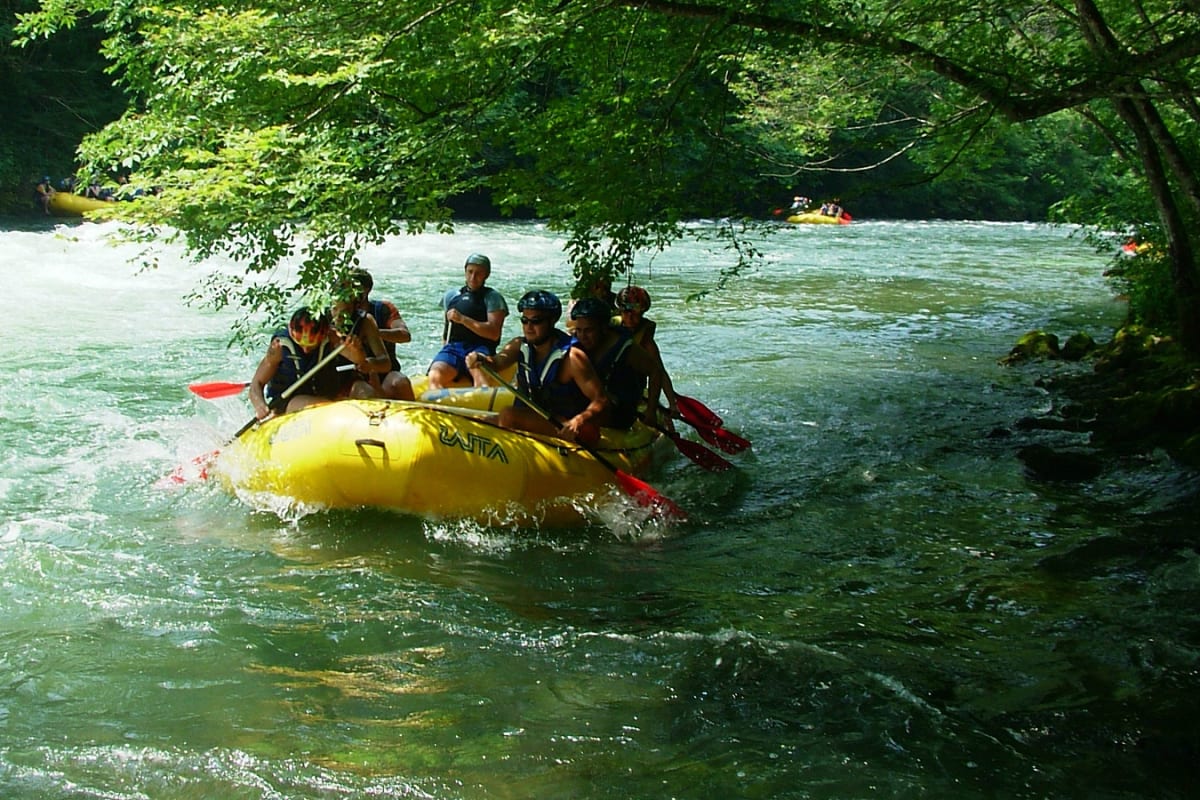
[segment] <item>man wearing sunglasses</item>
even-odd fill
[[[493,356],[480,352],[472,352],[466,358],[467,368],[475,368],[482,361],[499,371],[516,362],[518,389],[552,417],[553,421],[547,420],[519,399],[499,414],[498,423],[504,427],[555,436],[589,445],[597,441],[599,434],[598,419],[609,404],[604,389],[586,354],[579,348],[572,346],[572,336],[554,326],[562,316],[561,302],[552,292],[535,290],[526,293],[518,303],[522,335],[513,339]]]

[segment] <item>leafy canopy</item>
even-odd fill
[[[971,147],[1005,148],[1004,126],[1071,110],[1098,121],[1134,83],[1167,100],[1193,98],[1200,23],[1194,5],[1152,0],[997,0],[825,0],[818,2],[623,0],[408,0],[403,3],[350,0],[203,3],[183,0],[167,5],[137,0],[43,0],[41,12],[21,17],[24,35],[35,38],[87,15],[106,31],[104,51],[132,103],[124,117],[85,141],[80,152],[91,169],[126,169],[161,193],[123,211],[150,232],[174,231],[197,257],[223,252],[246,264],[246,278],[212,280],[205,294],[213,303],[284,304],[292,290],[321,289],[352,265],[358,247],[398,232],[449,228],[454,198],[483,192],[507,212],[533,212],[569,234],[568,253],[580,278],[628,271],[639,250],[660,248],[684,233],[688,215],[729,213],[755,193],[847,151],[860,155],[847,169],[865,168],[908,150],[950,167]],[[297,286],[274,288],[271,276],[291,259],[303,264]],[[1110,135],[1132,154],[1138,147],[1119,120]],[[1186,109],[1166,121],[1187,125]]]

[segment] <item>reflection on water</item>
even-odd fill
[[[1121,316],[1098,277],[1105,263],[1055,229],[1029,225],[868,222],[831,230],[789,226],[763,242],[764,263],[727,290],[687,304],[721,265],[722,252],[686,243],[639,268],[676,385],[714,407],[754,447],[718,476],[673,453],[647,480],[690,512],[687,525],[655,527],[619,496],[596,498],[581,529],[533,529],[362,512],[263,514],[203,485],[155,489],[157,478],[219,445],[248,418],[244,397],[205,402],[185,391],[194,380],[245,380],[259,355],[225,349],[230,319],[179,304],[202,273],[169,253],[159,270],[139,276],[96,224],[0,233],[10,270],[4,310],[12,324],[0,404],[0,786],[5,797],[861,797],[1181,797],[1190,787],[1195,763],[1198,567],[1194,543],[1196,478],[1157,454],[1112,467],[1090,484],[1049,486],[1028,481],[1013,452],[1028,442],[1079,443],[1078,433],[1016,431],[1013,421],[1053,407],[1034,379],[1061,364],[1002,369],[995,362],[1026,329],[1104,334]],[[463,253],[486,251],[496,266],[491,283],[511,300],[533,285],[567,291],[560,243],[538,225],[463,225],[455,237],[402,237],[363,253],[381,295],[397,302],[415,336],[400,358],[417,371],[437,349],[439,294],[460,278]]]

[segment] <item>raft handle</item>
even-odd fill
[[[358,439],[354,442],[358,448],[371,447],[378,447],[386,453],[387,447],[385,442],[377,439]]]

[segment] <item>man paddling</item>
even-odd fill
[[[610,401],[600,421],[603,426],[630,429],[638,417],[638,407],[645,393],[646,398],[645,423],[651,427],[657,424],[658,401],[663,385],[663,372],[659,360],[643,347],[635,343],[627,328],[612,325],[607,304],[595,298],[583,298],[571,310],[576,340],[587,356],[600,379]]]
[[[293,413],[309,406],[345,397],[371,398],[376,393],[364,375],[386,372],[390,367],[390,360],[379,337],[373,318],[366,315],[354,321],[354,326],[346,335],[339,335],[334,329],[329,311],[315,316],[307,306],[295,311],[287,326],[276,331],[250,383],[249,394],[257,419],[262,420],[274,414]],[[291,394],[285,405],[280,402],[285,392],[343,342],[345,347],[338,359],[326,364]],[[350,312],[348,303],[337,307],[339,315]],[[342,372],[337,365],[339,361],[350,368]]]
[[[550,414],[558,423],[547,420],[519,398],[498,416],[498,423],[503,427],[556,436],[590,446],[598,439],[600,417],[609,403],[600,380],[583,350],[572,345],[572,336],[555,327],[562,314],[561,301],[552,292],[536,290],[525,293],[518,303],[523,336],[514,338],[493,356],[480,352],[469,353],[466,360],[468,368],[476,369],[481,362],[489,364],[497,372],[517,362],[517,382],[520,392]]]

